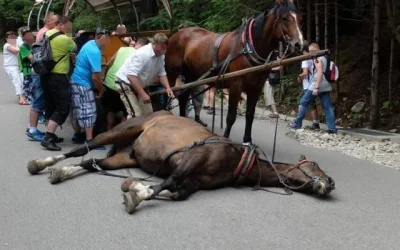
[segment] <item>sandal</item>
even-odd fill
[[[270,119],[271,118],[279,118],[279,114],[277,113],[272,113],[268,115]]]
[[[29,105],[29,102],[26,100],[22,101],[19,101],[18,104],[21,105]]]

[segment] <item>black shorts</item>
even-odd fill
[[[123,103],[118,92],[104,85],[103,86],[105,89],[105,91],[102,98],[102,104],[106,112],[110,112],[115,113],[122,112],[124,116],[127,116],[128,114],[124,104]]]
[[[71,105],[71,100],[70,83],[67,74],[59,74],[49,73],[51,74],[41,76],[40,78],[44,96],[45,116],[45,120],[51,120],[55,122],[59,125],[63,124],[67,118],[69,114]]]

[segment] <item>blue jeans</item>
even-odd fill
[[[324,109],[325,116],[327,125],[329,130],[333,132],[337,132],[337,131],[335,123],[335,117],[333,107],[330,96],[330,91],[325,91],[327,92],[319,92],[318,96]],[[295,120],[294,119],[294,124],[296,128],[301,128],[302,126],[302,122],[304,118],[307,113],[309,107],[312,102],[315,101],[316,96],[312,95],[312,91],[311,90],[307,90],[303,96],[300,101],[300,109]]]

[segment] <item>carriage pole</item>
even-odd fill
[[[172,91],[176,91],[191,88],[202,85],[214,83],[222,76],[224,80],[241,76],[247,74],[255,72],[268,70],[272,68],[284,65],[287,65],[292,63],[322,56],[329,54],[329,50],[321,50],[317,52],[311,52],[307,55],[303,55],[290,58],[281,60],[277,60],[269,63],[232,72],[218,76],[211,77],[189,83],[175,87],[171,88]],[[153,96],[167,93],[166,90],[161,90],[159,91],[153,92],[148,96]]]

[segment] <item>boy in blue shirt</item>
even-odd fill
[[[101,72],[102,74],[102,55],[101,50],[110,42],[110,33],[105,30],[98,30],[95,35],[95,39],[88,42],[82,47],[78,55],[73,73],[71,77],[71,88],[73,111],[75,119],[77,120],[80,127],[85,129],[86,141],[93,139],[93,130],[97,116],[97,111],[95,98],[101,98],[104,92]]]

